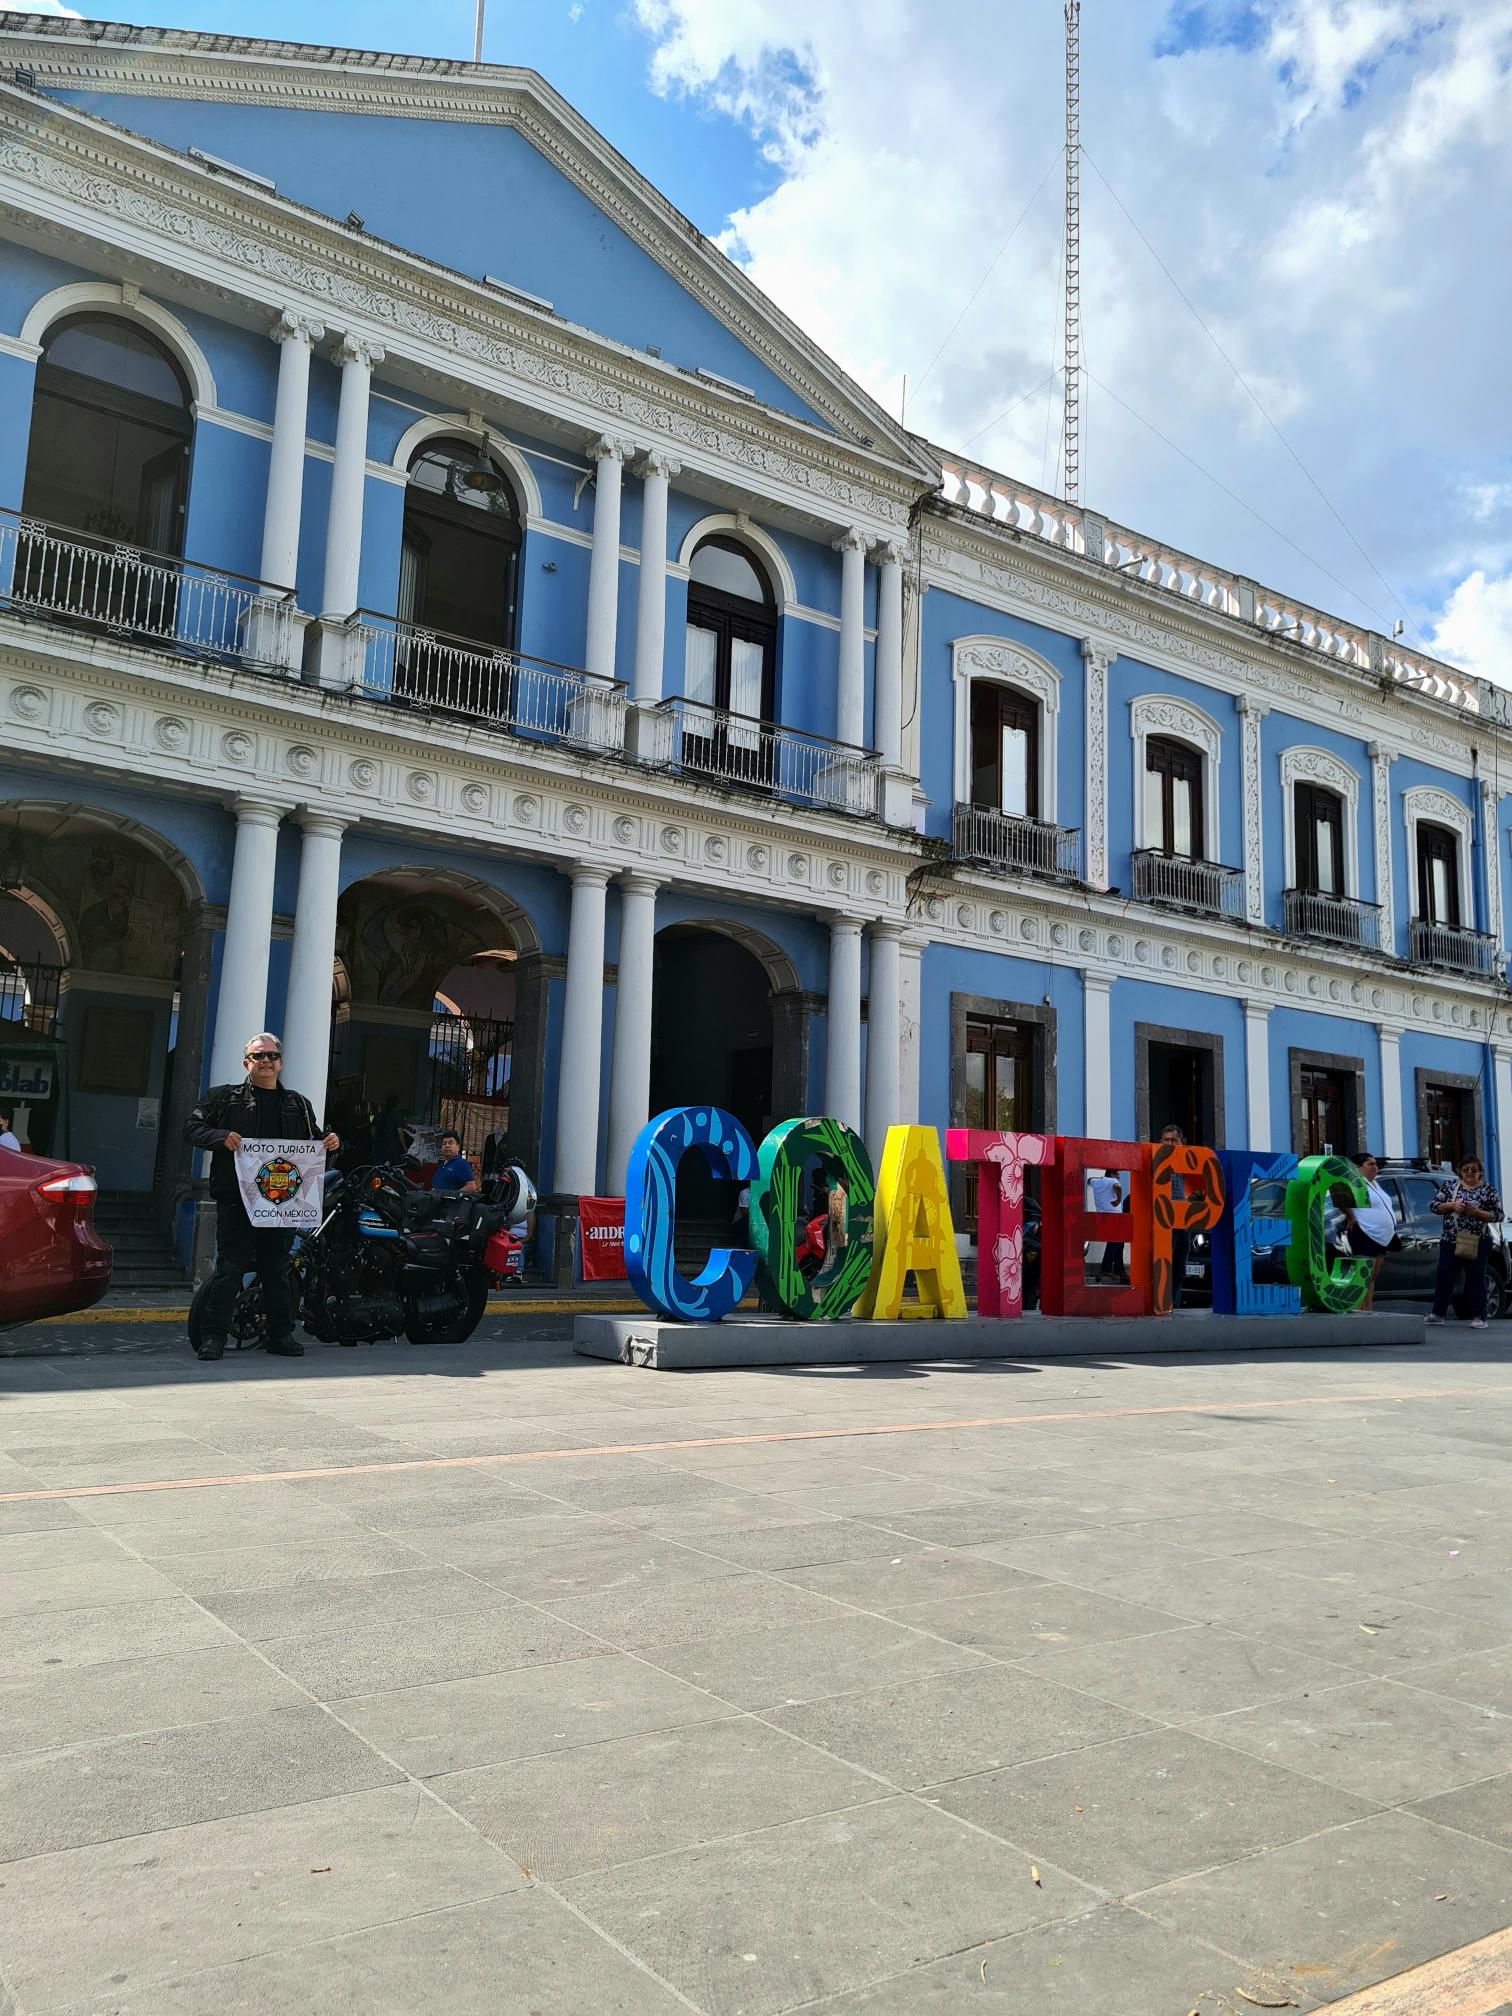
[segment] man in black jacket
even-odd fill
[[[202,1361],[222,1359],[236,1297],[246,1272],[255,1268],[261,1281],[268,1321],[267,1351],[282,1356],[303,1355],[303,1345],[294,1338],[288,1271],[292,1233],[275,1229],[253,1229],[243,1205],[235,1167],[235,1152],[245,1137],[308,1140],[321,1138],[328,1153],[341,1146],[335,1133],[321,1130],[309,1099],[279,1083],[282,1055],[279,1037],[259,1031],[245,1045],[246,1078],[239,1084],[212,1087],[191,1115],[184,1132],[191,1146],[211,1150],[209,1189],[217,1207],[217,1253],[197,1355]]]

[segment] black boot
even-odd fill
[[[220,1360],[224,1354],[226,1340],[219,1336],[202,1335],[199,1341],[194,1347],[197,1358],[205,1362]]]
[[[304,1345],[291,1336],[276,1340],[270,1340],[265,1347],[269,1354],[287,1357],[295,1357],[304,1355]]]

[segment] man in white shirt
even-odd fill
[[[14,1152],[21,1152],[21,1142],[12,1130],[12,1114],[8,1111],[0,1110],[0,1148],[8,1149]]]
[[[1092,1210],[1102,1213],[1117,1213],[1122,1205],[1122,1186],[1114,1171],[1104,1171],[1102,1176],[1089,1178],[1089,1191]],[[1100,1264],[1100,1272],[1104,1279],[1121,1278],[1124,1249],[1122,1243],[1107,1242],[1097,1251],[1097,1241],[1088,1246],[1086,1258],[1089,1264]]]

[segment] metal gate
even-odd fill
[[[0,964],[0,1024],[17,1025],[35,1033],[52,1033],[56,1021],[64,968],[58,964],[42,962],[18,963],[6,961]]]
[[[431,1069],[429,1109],[425,1116],[434,1125],[451,1128],[459,1135],[464,1153],[477,1164],[490,1132],[508,1127],[513,1021],[446,1013],[433,1017],[430,1046]]]

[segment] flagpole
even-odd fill
[[[476,0],[474,45],[473,58],[474,63],[481,63],[483,58],[484,21],[486,0]]]

